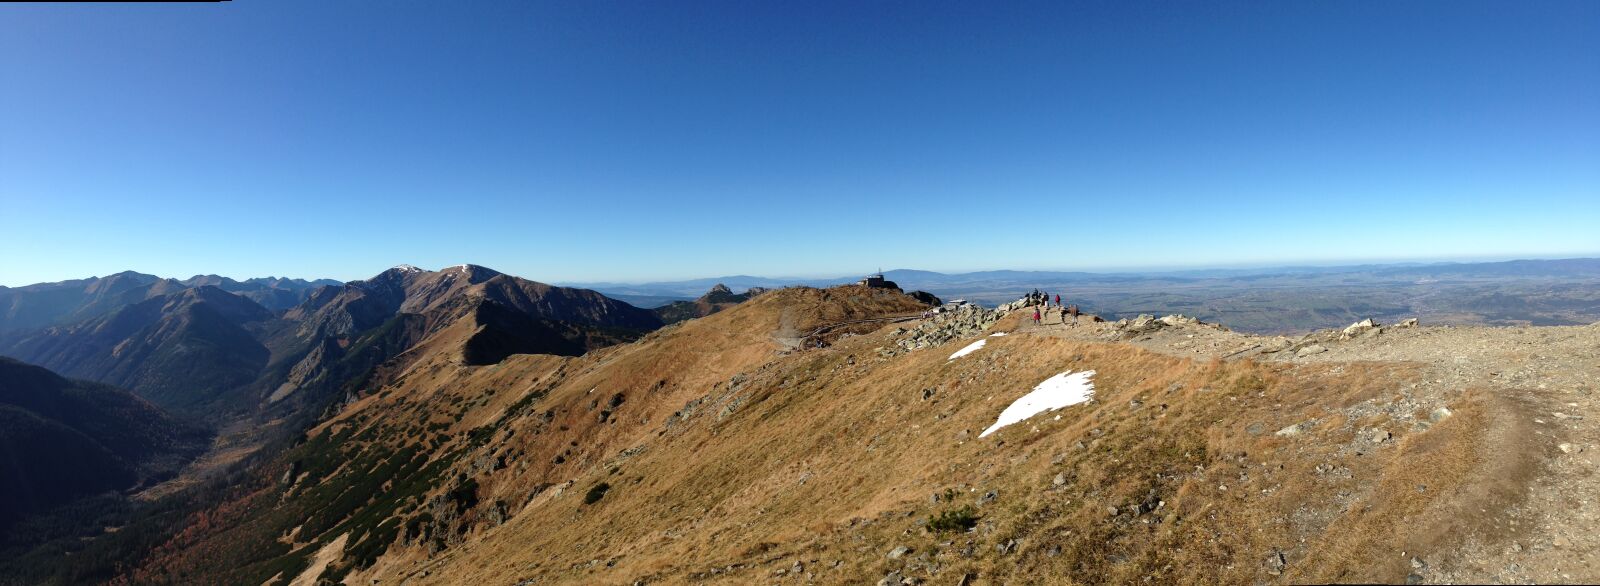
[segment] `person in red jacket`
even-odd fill
[[[1041,321],[1041,316],[1039,308],[1036,307],[1033,313],[1033,321],[1035,325],[1039,325]]]
[[[1062,300],[1060,294],[1055,295],[1055,305],[1058,307],[1062,307]]]

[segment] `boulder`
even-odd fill
[[[1342,337],[1348,339],[1362,334],[1380,327],[1380,324],[1369,318],[1350,325],[1343,330]]]
[[[1196,318],[1178,314],[1161,317],[1159,321],[1168,326],[1195,325],[1200,325],[1202,322]]]
[[[936,296],[925,291],[918,290],[907,294],[911,297],[924,304],[936,307],[943,305],[943,302]]]
[[[1291,437],[1299,435],[1311,426],[1311,422],[1301,422],[1283,428],[1274,433],[1276,436],[1285,437]]]

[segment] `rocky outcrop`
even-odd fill
[[[989,310],[973,305],[961,305],[935,314],[912,328],[900,330],[901,336],[897,343],[899,349],[908,351],[937,346],[953,340],[972,337],[988,330],[1005,313],[998,310]]]
[[[931,306],[938,307],[943,305],[943,301],[936,296],[928,292],[919,290],[908,293],[909,296],[921,302]]]
[[[1359,336],[1368,332],[1381,333],[1381,326],[1382,325],[1369,318],[1352,324],[1344,329],[1341,336],[1342,339],[1349,339]]]
[[[1157,331],[1166,328],[1191,327],[1201,327],[1226,331],[1225,327],[1215,324],[1208,324],[1196,318],[1179,314],[1174,314],[1158,318],[1148,314],[1142,314],[1130,319],[1125,318],[1113,323],[1113,327],[1125,336],[1130,337]]]

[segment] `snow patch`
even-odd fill
[[[392,269],[407,273],[413,273],[424,272],[423,270],[415,266],[407,264],[402,264],[392,267]]]
[[[1007,425],[1025,420],[1036,414],[1085,402],[1093,396],[1093,385],[1090,379],[1096,372],[1091,370],[1075,373],[1068,371],[1056,375],[1040,383],[1029,393],[1015,401],[1002,412],[996,422],[981,433],[979,437],[985,437]]]
[[[990,335],[990,337],[1000,337],[1005,336],[1008,334],[1005,332],[998,332]]]
[[[948,360],[953,360],[976,351],[982,348],[986,345],[987,341],[986,339],[980,339],[957,351],[950,356]]]

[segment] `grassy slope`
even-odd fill
[[[328,421],[236,497],[197,516],[137,575],[139,579],[207,579],[245,583],[294,578],[314,552],[342,535],[349,545],[323,577],[455,583],[509,583],[532,577],[567,583],[719,581],[746,584],[798,563],[826,584],[872,582],[892,570],[943,581],[969,574],[987,583],[1132,581],[1148,575],[1163,582],[1403,580],[1407,571],[1399,551],[1424,552],[1482,524],[1471,511],[1519,498],[1516,488],[1479,480],[1514,475],[1527,447],[1482,394],[1462,394],[1452,417],[1428,427],[1357,407],[1402,392],[1416,375],[1406,364],[1288,366],[1179,359],[1124,346],[1017,335],[994,339],[979,353],[951,362],[944,348],[886,357],[890,329],[840,339],[827,349],[784,354],[773,340],[826,323],[916,310],[905,297],[847,287],[828,291],[787,290],[584,357],[513,356],[498,364],[471,368],[441,335],[391,384]],[[1009,402],[1057,371],[1095,369],[1099,400],[1015,425],[981,441],[975,437]],[[974,531],[931,534],[920,526],[931,517],[969,506],[978,516]],[[1273,430],[1311,421],[1301,435],[1280,438]],[[883,554],[898,544],[913,548],[912,554],[890,561]],[[1393,433],[1384,443],[1364,440],[1376,428]],[[1281,551],[1281,576],[1267,574]]]

